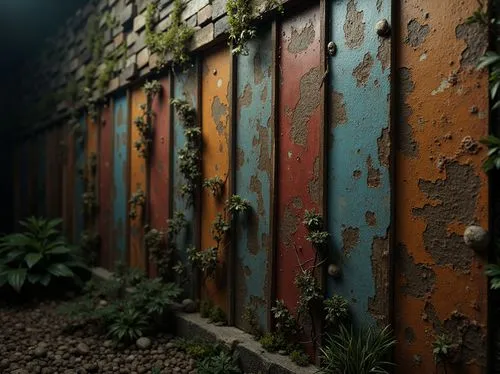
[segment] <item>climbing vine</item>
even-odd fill
[[[252,23],[254,20],[252,2],[247,0],[227,0],[226,5],[226,11],[228,16],[229,30],[229,37],[228,42],[232,49],[232,53],[238,55],[248,55],[247,42],[256,36],[256,30]]]
[[[194,33],[194,29],[188,26],[182,19],[182,13],[184,6],[182,0],[174,0],[173,9],[170,18],[170,26],[166,32],[156,32],[155,27],[157,23],[158,15],[158,0],[155,0],[148,4],[146,15],[146,44],[151,53],[155,54],[158,59],[157,67],[160,69],[166,66],[170,56],[173,64],[180,67],[184,66],[189,62],[188,49],[189,42]]]
[[[146,195],[144,191],[140,188],[135,192],[133,193],[129,201],[130,210],[129,211],[129,218],[134,219],[138,218],[137,217],[137,208],[139,207],[143,208],[145,206],[146,200]]]
[[[142,104],[140,107],[142,114],[137,117],[134,121],[139,133],[139,139],[134,143],[134,147],[142,158],[148,160],[150,155],[151,147],[153,143],[153,125],[154,113],[152,109],[152,105],[154,98],[161,90],[161,85],[158,81],[154,80],[149,82],[146,82],[143,88],[146,94],[146,103]]]

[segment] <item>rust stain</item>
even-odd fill
[[[351,251],[359,244],[360,235],[359,230],[359,228],[349,227],[348,227],[343,230],[342,234],[343,246],[344,254],[348,256]]]
[[[371,258],[375,288],[375,293],[374,297],[370,297],[368,301],[368,309],[374,319],[382,325],[387,325],[389,314],[389,303],[388,303],[390,296],[389,276],[390,272],[388,268],[389,246],[389,241],[387,236],[383,237],[374,237],[372,243],[372,253]]]
[[[365,24],[363,21],[363,11],[357,11],[357,0],[349,0],[347,6],[347,10],[345,22],[343,27],[345,36],[345,43],[348,49],[352,49],[359,48],[363,44],[365,36]]]
[[[413,111],[411,107],[408,103],[410,94],[414,91],[415,85],[411,77],[411,71],[407,68],[400,68],[400,77],[401,93],[400,97],[401,119],[401,125],[399,126],[399,141],[398,143],[400,151],[408,157],[416,157],[418,153],[418,145],[415,140],[413,134],[413,129],[409,123],[409,117],[412,115]]]
[[[407,344],[412,344],[415,340],[416,338],[414,330],[410,327],[406,327],[404,330],[405,340]]]
[[[265,214],[264,203],[262,192],[262,184],[258,177],[254,175],[252,175],[250,181],[250,191],[254,192],[257,196],[257,211],[258,215],[262,216]]]
[[[320,202],[320,195],[321,189],[319,177],[320,169],[320,161],[319,157],[316,157],[314,162],[313,169],[313,177],[309,182],[307,187],[309,195],[311,199],[315,204],[319,204]]]
[[[451,162],[445,165],[446,179],[439,179],[435,182],[423,180],[418,181],[420,190],[426,194],[429,199],[433,200],[432,204],[428,203],[423,208],[413,208],[413,215],[426,218],[427,226],[423,234],[424,243],[427,251],[428,250],[438,265],[450,265],[456,270],[470,272],[474,253],[465,244],[461,235],[447,232],[447,227],[454,222],[459,222],[467,225],[474,222],[475,213],[480,185],[480,180],[470,165],[462,165],[456,162]]]
[[[376,216],[375,212],[367,211],[365,214],[365,220],[368,225],[369,226],[373,227],[376,226]]]
[[[390,148],[391,146],[389,130],[388,128],[384,128],[381,135],[377,140],[379,161],[382,166],[389,167],[390,161]]]
[[[424,43],[430,31],[430,27],[427,25],[422,25],[415,19],[411,19],[407,26],[408,36],[407,34],[406,43],[410,45],[411,47],[415,48],[419,47],[423,43]]]
[[[455,32],[457,38],[466,42],[466,46],[461,55],[461,65],[465,67],[476,67],[479,57],[483,56],[488,46],[488,31],[486,27],[477,23],[471,24],[464,23],[457,26]]]
[[[460,146],[461,150],[466,153],[471,154],[476,154],[479,152],[480,148],[479,143],[474,139],[470,136],[465,136],[462,140]]]
[[[366,159],[367,169],[367,183],[368,187],[373,188],[377,188],[379,187],[381,182],[380,180],[380,176],[381,174],[379,169],[373,167],[373,162],[371,156],[368,156],[367,161]]]
[[[244,150],[239,147],[236,147],[236,165],[237,169],[239,169],[244,165],[245,161],[245,159]]]
[[[272,159],[270,151],[270,146],[271,142],[270,135],[267,128],[257,123],[257,130],[259,134],[258,144],[260,148],[259,154],[258,165],[258,169],[267,173],[270,178],[272,174]]]
[[[261,58],[260,53],[256,53],[254,57],[253,65],[254,67],[254,81],[255,85],[259,85],[263,82],[264,78],[264,73],[261,66]]]
[[[252,87],[248,84],[247,84],[244,89],[243,93],[239,98],[238,105],[240,110],[245,107],[249,106],[252,102]]]
[[[279,225],[281,234],[285,247],[290,248],[292,247],[293,239],[293,235],[297,232],[298,226],[300,222],[300,218],[293,212],[291,208],[287,205],[284,211],[283,218]]]
[[[299,33],[292,25],[292,31],[290,41],[287,48],[290,53],[294,54],[298,54],[308,49],[310,45],[314,42],[315,36],[315,29],[313,23],[308,23]]]
[[[354,170],[353,173],[353,178],[357,180],[361,178],[362,173],[361,170]]]
[[[432,268],[424,264],[416,264],[413,257],[409,254],[405,245],[400,243],[397,247],[396,255],[398,256],[398,265],[405,281],[401,286],[402,293],[416,298],[422,298],[433,292],[436,279],[436,275]]]
[[[337,91],[333,91],[332,97],[333,103],[332,101],[333,113],[333,120],[332,127],[337,127],[335,126],[346,124],[348,120],[347,117],[345,104],[344,97],[343,93]]]
[[[225,124],[227,120],[228,106],[220,101],[219,96],[214,96],[212,100],[211,112],[213,121],[216,125],[216,129],[219,135],[224,135],[225,131]]]
[[[261,102],[265,103],[267,101],[268,95],[268,91],[267,86],[268,85],[264,86],[263,91],[262,89],[260,100],[261,98]]]
[[[368,51],[364,56],[363,61],[353,70],[352,74],[354,78],[356,78],[357,84],[356,82],[357,87],[364,87],[367,85],[374,62],[371,55]]]
[[[382,72],[385,72],[385,70],[390,68],[391,64],[391,39],[389,38],[380,38],[380,43],[378,49],[377,55],[377,59],[380,61],[382,68]]]
[[[314,67],[307,73],[301,77],[300,84],[300,97],[292,115],[291,138],[295,144],[305,147],[307,143],[308,129],[308,123],[310,118],[314,112],[319,106],[320,102],[320,96],[317,92],[320,86],[322,78],[319,67]]]

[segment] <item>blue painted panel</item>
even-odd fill
[[[81,174],[85,172],[85,153],[86,131],[86,121],[85,116],[82,116],[79,121],[80,128],[79,133],[75,140],[75,146],[74,150],[75,154],[75,168],[74,170],[75,174],[74,205],[74,242],[76,243],[80,241],[81,235],[85,228],[84,216],[83,195],[85,191],[85,184]]]
[[[268,330],[267,321],[268,306],[267,287],[269,280],[268,255],[271,250],[270,221],[271,206],[272,150],[273,135],[271,118],[272,114],[272,37],[270,27],[261,27],[257,38],[248,44],[249,54],[238,58],[237,69],[238,73],[237,86],[238,103],[236,133],[236,171],[235,192],[251,202],[252,212],[248,215],[237,218],[243,222],[237,225],[235,284],[235,321],[237,326],[247,330],[252,327],[243,318],[246,306],[256,312],[260,326],[263,331]]]
[[[194,224],[195,216],[193,207],[187,207],[185,200],[181,195],[181,188],[184,182],[184,178],[180,172],[178,157],[177,157],[179,150],[183,148],[186,142],[184,134],[184,129],[177,115],[178,114],[174,114],[173,132],[172,167],[173,167],[172,184],[173,188],[172,193],[172,211],[174,214],[178,211],[183,212],[188,223],[188,227],[179,233],[176,243],[179,260],[189,269],[186,252],[186,248],[195,244],[194,235]],[[197,106],[197,94],[198,90],[197,75],[197,67],[195,66],[186,72],[174,75],[174,98],[183,99],[187,100],[195,109]],[[184,287],[187,294],[192,296],[194,292],[194,285],[192,279],[193,274],[188,270],[187,282]]]
[[[114,129],[113,152],[113,210],[112,251],[113,249],[112,257],[114,261],[127,261],[127,237],[128,205],[128,156],[129,133],[128,116],[128,106],[126,94],[114,97],[114,111],[113,115]]]
[[[358,323],[365,324],[386,320],[389,302],[384,276],[388,276],[387,257],[384,253],[389,249],[388,233],[391,214],[391,190],[389,174],[390,74],[390,38],[379,37],[374,30],[375,21],[385,18],[390,20],[390,0],[374,1],[339,0],[330,2],[331,35],[329,40],[334,40],[338,47],[336,56],[330,58],[330,82],[329,101],[332,105],[331,109],[328,160],[328,224],[332,239],[332,259],[342,267],[343,276],[338,281],[328,277],[328,294],[339,293],[351,300],[354,320]]]

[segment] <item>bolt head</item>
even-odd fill
[[[337,48],[336,44],[332,41],[330,41],[327,46],[328,52],[330,56],[334,56],[336,54]]]
[[[342,273],[340,267],[334,264],[330,264],[328,267],[328,275],[335,279],[339,279],[341,277]]]
[[[470,248],[476,251],[484,251],[488,247],[489,241],[489,235],[482,227],[473,225],[466,228],[463,236],[465,244]]]
[[[378,21],[375,26],[375,29],[378,35],[384,37],[389,35],[390,31],[390,26],[387,20],[385,19],[381,19],[383,20]]]

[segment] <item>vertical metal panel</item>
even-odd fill
[[[450,355],[460,361],[447,367],[447,373],[486,373],[486,328],[488,308],[487,291],[488,283],[484,273],[485,256],[466,246],[463,239],[464,230],[473,223],[488,228],[488,183],[486,174],[481,170],[481,163],[486,156],[486,148],[481,148],[478,141],[488,133],[488,117],[489,109],[487,72],[475,70],[476,62],[488,46],[487,28],[467,23],[467,19],[478,7],[476,0],[453,1],[411,0],[400,4],[397,88],[398,92],[397,110],[396,198],[395,297],[395,329],[399,343],[396,348],[397,373],[417,372],[428,373],[436,372],[432,344],[438,335],[446,333],[460,348],[457,356]],[[441,364],[437,372],[445,372]]]
[[[146,96],[142,87],[132,91],[131,96],[131,115],[130,124],[131,128],[130,155],[130,186],[129,188],[130,194],[129,198],[140,189],[146,194],[146,200],[151,199],[147,194],[148,189],[146,182],[146,163],[135,148],[134,143],[140,140],[140,136],[139,131],[133,121],[138,117],[142,115],[141,105],[146,104]],[[146,256],[143,244],[145,210],[137,206],[137,218],[129,220],[129,263],[131,267],[142,269],[146,269]]]
[[[269,329],[267,318],[269,298],[267,294],[270,270],[267,265],[271,244],[271,232],[270,221],[271,209],[270,202],[273,173],[272,150],[273,139],[272,104],[272,57],[273,50],[271,28],[269,24],[268,27],[261,27],[257,38],[248,44],[249,50],[248,56],[239,56],[237,64],[237,102],[236,125],[236,166],[235,193],[251,201],[252,213],[239,218],[236,234],[236,268],[232,269],[235,276],[235,325],[248,331],[250,327],[243,318],[245,308],[250,307],[256,311],[261,329],[265,331]]]
[[[53,195],[53,216],[57,218],[62,218],[63,188],[63,182],[62,178],[63,172],[63,150],[61,142],[62,142],[62,132],[63,128],[60,124],[54,129],[53,140],[53,153],[54,161],[53,159],[54,171],[54,183],[52,197]]]
[[[384,18],[390,21],[391,4],[389,0],[370,2],[344,0],[340,1],[330,1],[331,29],[330,37],[337,45],[337,54],[330,58],[329,94],[330,108],[330,136],[328,152],[328,226],[332,241],[330,259],[342,269],[342,278],[338,280],[328,277],[328,295],[338,293],[349,299],[355,323],[359,325],[369,324],[376,320],[387,323],[390,303],[388,286],[389,278],[389,234],[391,211],[391,188],[389,175],[390,145],[390,79],[391,45],[390,38],[379,37],[374,28],[376,21]]]
[[[180,232],[176,240],[176,245],[179,257],[185,266],[188,264],[186,252],[187,248],[193,245],[198,241],[195,238],[195,216],[194,207],[186,207],[185,201],[181,194],[181,189],[182,185],[185,181],[180,171],[178,155],[179,151],[183,148],[186,143],[183,126],[177,115],[173,115],[173,134],[172,165],[173,170],[172,175],[172,212],[180,211],[184,213],[188,225],[184,231]],[[174,76],[174,89],[173,94],[175,98],[186,99],[193,108],[197,108],[198,100],[198,79],[197,74],[198,68],[195,66],[185,72]],[[188,281],[184,288],[188,295],[193,296],[194,292],[194,288],[193,280],[194,274],[188,274]]]
[[[112,250],[111,235],[113,209],[112,198],[113,174],[113,133],[112,110],[109,106],[105,106],[101,113],[98,160],[99,180],[99,232],[101,240],[100,265],[111,270],[114,260],[114,255]]]
[[[63,223],[67,238],[74,238],[74,216],[73,212],[74,200],[74,169],[75,171],[74,162],[75,157],[74,152],[75,143],[71,124],[66,124],[64,131],[64,140],[65,148],[63,184],[64,182],[64,213],[63,217],[64,219]]]
[[[17,143],[14,148],[14,155],[13,166],[14,164],[13,173],[13,177],[14,207],[14,217],[13,215],[14,223],[14,227],[17,228],[17,223],[21,217],[22,206],[21,191],[21,179],[22,173],[21,169],[22,165],[22,143]]]
[[[54,189],[56,180],[55,179],[54,150],[54,129],[52,128],[47,130],[45,134],[46,141],[45,142],[45,146],[46,166],[47,172],[44,177],[45,177],[45,197],[44,197],[46,209],[46,216],[49,218],[53,218],[54,214],[54,207],[55,203],[53,199],[54,193]]]
[[[153,111],[155,114],[153,128],[154,133],[152,151],[150,162],[149,201],[149,217],[151,226],[158,229],[165,230],[167,226],[167,221],[169,217],[170,205],[170,150],[169,145],[171,144],[170,117],[170,80],[168,77],[160,80],[162,89],[153,102]],[[150,266],[150,275],[154,276],[156,273],[154,266]]]
[[[47,167],[46,163],[47,161],[46,157],[47,157],[46,145],[47,139],[47,132],[43,132],[36,137],[36,148],[37,152],[36,159],[36,183],[37,193],[36,197],[37,207],[36,211],[38,216],[42,217],[46,217],[46,179],[45,179]]]
[[[306,231],[302,223],[305,210],[320,209],[321,204],[320,159],[321,122],[320,107],[321,98],[318,93],[322,80],[320,48],[320,7],[316,6],[288,19],[283,23],[280,43],[281,55],[281,71],[279,91],[279,146],[277,158],[279,163],[277,190],[278,253],[276,261],[276,287],[277,297],[283,300],[290,309],[294,310],[299,294],[294,284],[294,278],[299,267],[295,250],[302,262],[309,261],[315,257],[315,251],[306,239]]]
[[[28,184],[29,188],[28,193],[28,216],[37,216],[37,203],[36,205],[37,197],[37,166],[36,161],[38,158],[38,153],[36,147],[36,136],[33,136],[28,139],[28,166],[27,170],[28,178]]]
[[[218,176],[223,180],[227,180],[229,172],[229,100],[231,86],[230,77],[230,57],[229,50],[225,45],[223,48],[215,50],[211,53],[207,54],[203,63],[201,108],[202,112],[202,136],[203,140],[202,173],[204,179],[212,178]],[[202,251],[216,245],[211,233],[212,225],[218,213],[223,211],[224,202],[227,198],[228,183],[226,183],[222,196],[218,200],[207,190],[202,191],[202,201],[201,212],[202,216],[201,229],[201,239]],[[227,272],[226,253],[222,247],[219,251],[219,262],[216,274],[215,281],[207,280],[205,287],[206,296],[227,313],[228,312],[226,276]]]
[[[115,252],[112,258],[118,261],[127,261],[127,233],[128,211],[128,189],[129,181],[128,177],[129,173],[128,168],[129,146],[128,102],[126,94],[114,97],[113,118],[114,131],[113,150],[113,183],[112,187],[113,203],[112,249]]]
[[[74,190],[74,204],[73,208],[74,216],[74,242],[78,243],[85,228],[83,202],[83,195],[85,191],[85,185],[82,176],[85,171],[86,160],[85,157],[86,129],[87,128],[85,116],[82,116],[79,121],[80,129],[79,136],[76,137],[74,143],[75,164],[74,175],[75,179]]]
[[[20,209],[19,215],[19,219],[23,219],[27,217],[29,213],[29,201],[28,197],[29,185],[28,172],[29,174],[29,142],[26,140],[24,140],[21,146],[20,159],[20,165],[18,170],[20,183],[19,190],[19,195],[20,199],[19,203]]]

